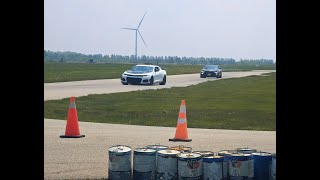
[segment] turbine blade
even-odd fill
[[[147,48],[147,46],[139,30],[137,30],[139,34],[145,45]]]
[[[120,28],[123,29],[132,30],[136,30],[138,29],[130,28]]]
[[[140,26],[147,12],[148,11],[146,11],[139,24],[137,28],[137,30]]]

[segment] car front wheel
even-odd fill
[[[200,78],[206,78],[205,75],[200,74]]]
[[[166,83],[166,76],[165,77],[164,75],[163,80],[160,84],[159,82],[160,85],[165,85]]]
[[[154,84],[154,80],[153,76],[152,76],[149,81],[149,85],[153,85]]]
[[[128,83],[126,83],[122,82],[123,85],[128,85]]]

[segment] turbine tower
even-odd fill
[[[136,64],[137,62],[137,34],[139,33],[140,36],[145,46],[147,47],[147,46],[139,30],[139,28],[147,12],[148,11],[146,11],[139,24],[137,28],[121,28],[123,29],[130,30],[134,30],[135,32],[135,54]]]

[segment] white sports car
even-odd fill
[[[121,77],[121,82],[123,85],[134,84],[146,84],[153,85],[154,83],[158,83],[161,85],[165,85],[166,83],[166,76],[167,74],[165,70],[156,65],[136,65],[130,70],[128,70],[123,73]]]

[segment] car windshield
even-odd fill
[[[202,68],[205,69],[218,69],[218,66],[216,65],[206,65]]]
[[[135,71],[139,71],[148,72],[152,72],[153,71],[153,67],[147,66],[135,66],[130,70]]]

